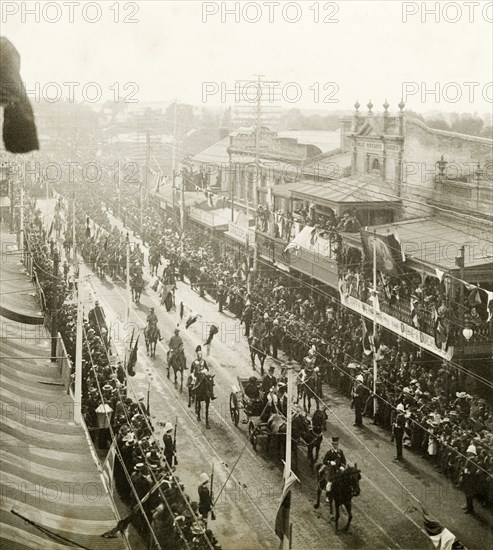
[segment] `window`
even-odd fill
[[[373,171],[380,171],[380,163],[378,159],[376,158],[372,160],[371,169]]]

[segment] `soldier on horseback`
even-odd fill
[[[153,307],[151,307],[150,312],[146,319],[147,325],[149,329],[154,328],[156,329],[158,333],[158,337],[160,341],[163,339],[161,335],[160,330],[158,326],[158,319],[157,315],[156,315]]]
[[[332,448],[328,450],[323,459],[323,463],[318,466],[317,473],[319,481],[317,489],[317,500],[314,508],[318,508],[320,504],[320,498],[322,490],[326,490],[326,499],[329,503],[331,516],[333,515],[332,504],[332,494],[331,492],[332,484],[338,472],[343,471],[346,467],[346,459],[344,453],[339,447],[339,437],[334,436],[332,439]]]

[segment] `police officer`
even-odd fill
[[[203,518],[206,525],[207,525],[208,514],[212,511],[213,504],[209,487],[209,483],[210,479],[206,472],[200,474],[198,490],[199,500],[199,512]]]
[[[355,415],[355,421],[354,426],[359,427],[363,427],[362,416],[363,407],[365,403],[364,395],[365,389],[363,385],[364,380],[361,374],[356,377],[356,381],[352,391],[352,408],[354,405]]]
[[[227,292],[223,282],[221,279],[218,284],[217,292],[218,310],[220,312],[222,312]]]
[[[405,409],[403,404],[399,403],[396,408],[396,414],[392,426],[392,436],[395,440],[396,448],[396,456],[393,460],[402,461],[403,459],[402,451],[403,447],[403,439],[406,419],[404,413]]]
[[[473,502],[474,504],[475,486],[474,474],[476,467],[474,460],[478,454],[475,445],[470,444],[466,452],[467,459],[461,472],[461,482],[460,484],[466,498],[466,504],[463,508],[465,514],[472,514],[474,511]]]
[[[170,422],[166,422],[164,429],[163,441],[164,449],[164,455],[168,464],[170,468],[174,470],[177,463],[176,454],[176,445],[173,439],[173,426]]]
[[[272,350],[273,358],[276,359],[278,358],[278,349],[280,348],[283,337],[283,330],[279,323],[279,321],[277,318],[273,321],[272,334]]]
[[[254,312],[252,307],[249,301],[248,300],[243,311],[241,319],[241,323],[245,322],[245,335],[248,339],[250,335],[250,328],[252,321]]]

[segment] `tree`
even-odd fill
[[[483,128],[484,124],[483,120],[477,117],[474,117],[470,115],[464,115],[452,124],[452,131],[468,135],[479,136]]]
[[[493,139],[493,127],[492,125],[489,125],[482,128],[484,129],[481,132],[480,136],[483,137],[490,139]]]
[[[428,127],[440,130],[450,131],[451,129],[449,125],[445,120],[441,119],[430,119],[425,121]]]

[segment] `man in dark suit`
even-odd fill
[[[277,380],[275,376],[274,377],[274,372],[275,368],[271,365],[268,372],[264,377],[262,381],[262,391],[267,395],[272,387],[276,386],[277,382]]]

